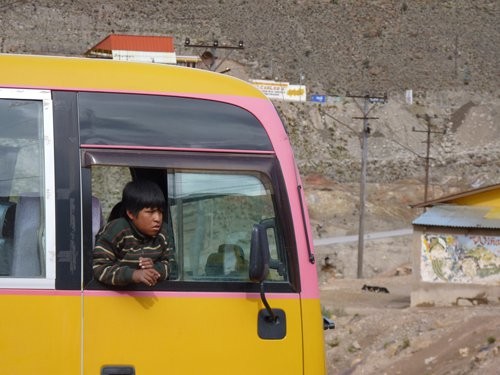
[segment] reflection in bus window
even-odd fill
[[[262,176],[242,173],[176,171],[169,174],[169,197],[174,233],[177,242],[178,256],[182,259],[181,280],[220,281],[248,281],[248,262],[250,251],[250,242],[253,225],[275,217],[271,187]],[[272,233],[269,238],[272,259],[279,259],[277,239]],[[273,270],[270,276],[271,280],[284,280],[284,273],[280,274]]]
[[[41,101],[25,100],[0,99],[0,157],[2,161],[0,168],[0,277],[45,277],[45,250],[43,244],[45,222],[43,212],[44,196],[43,151],[43,107]]]

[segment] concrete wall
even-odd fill
[[[429,306],[470,305],[485,304],[500,305],[500,231],[460,228],[434,227],[430,228],[414,226],[414,235],[412,260],[414,280],[411,296],[411,306]]]

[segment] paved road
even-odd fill
[[[368,240],[379,239],[391,237],[411,235],[413,232],[413,228],[405,228],[396,230],[379,232],[370,233],[364,234],[365,241]],[[343,236],[324,238],[314,239],[313,242],[315,247],[323,246],[333,244],[354,242],[358,242],[358,235],[351,235],[349,236]]]

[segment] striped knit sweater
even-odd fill
[[[119,218],[110,222],[104,226],[97,236],[93,254],[93,272],[96,279],[105,284],[112,285],[126,285],[132,283],[132,275],[135,270],[139,269],[139,257],[151,258],[154,263],[154,268],[160,273],[160,277],[159,281],[167,279],[170,274],[170,269],[176,269],[174,251],[168,242],[168,235],[164,224],[158,235],[153,237],[146,236],[139,232],[132,223],[125,218]]]

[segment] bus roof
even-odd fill
[[[142,63],[73,57],[38,56],[30,55],[0,54],[0,87],[49,89],[87,91],[121,92],[182,94],[211,95],[226,95],[259,98],[266,98],[259,90],[250,84],[237,78],[199,69],[151,63]]]

